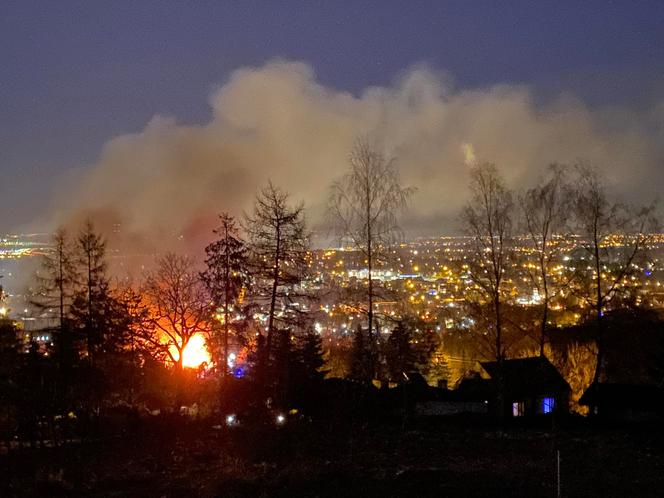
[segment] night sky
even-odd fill
[[[29,222],[49,207],[53,191],[94,164],[104,143],[116,135],[142,130],[154,114],[175,116],[179,123],[207,123],[212,116],[208,96],[240,66],[259,66],[276,57],[307,62],[322,85],[356,94],[371,85],[389,85],[405,71],[420,63],[447,74],[457,88],[480,88],[500,83],[529,85],[538,103],[567,92],[591,107],[622,106],[638,113],[664,100],[664,2],[632,1],[534,2],[463,1],[289,2],[216,1],[212,2],[124,1],[105,2],[31,1],[3,1],[0,5],[0,163],[0,233]],[[646,124],[662,130],[662,122]]]

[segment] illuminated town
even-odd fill
[[[462,236],[442,236],[395,244],[371,275],[380,288],[380,298],[374,305],[378,316],[384,319],[379,327],[383,335],[389,335],[395,323],[405,317],[415,317],[422,328],[444,342],[440,353],[451,366],[447,382],[454,385],[483,358],[470,331],[476,326],[467,305],[467,298],[475,286],[468,265],[473,256],[469,248],[470,238]],[[352,335],[365,316],[360,297],[367,284],[368,272],[362,252],[351,247],[315,249],[310,253],[309,274],[302,287],[316,293],[313,316],[315,332],[320,334],[331,351],[351,348]],[[574,294],[574,277],[580,269],[594,276],[594,272],[577,237],[558,237],[555,242],[559,255],[558,260],[552,267],[553,285],[559,284],[560,290],[551,300],[552,323],[559,327],[573,326],[582,322],[591,311],[587,302]],[[664,260],[664,234],[653,234],[649,236],[647,257],[641,265],[634,264],[632,273],[617,285],[629,290],[637,305],[658,309],[664,308],[664,270],[660,262]],[[515,258],[510,263],[509,277],[504,282],[509,304],[515,308],[532,309],[541,305],[542,297],[532,279],[532,271],[538,266],[527,237],[514,238]],[[53,325],[52,309],[40,312],[32,304],[30,294],[7,292],[0,314],[17,319],[25,332],[23,336],[26,350],[33,339],[44,345],[51,344],[51,334],[40,331]],[[27,269],[35,266],[27,265],[52,250],[45,235],[30,236],[10,235],[2,239],[2,258],[17,263],[22,259]],[[203,344],[199,341],[189,349],[203,351],[187,364],[195,367],[210,359]],[[618,254],[626,244],[620,235],[608,239],[606,248]],[[522,346],[526,352],[534,347],[535,341],[528,337]],[[310,312],[310,302],[299,304],[303,311]],[[13,274],[4,270],[9,283]],[[436,378],[430,380],[435,386]]]
[[[374,279],[382,282],[386,294],[395,298],[379,303],[384,313],[393,316],[399,314],[403,302],[422,320],[448,329],[463,328],[463,319],[466,314],[462,305],[473,284],[468,263],[472,256],[467,249],[468,241],[467,237],[441,237],[400,244],[398,249],[392,249],[386,263],[372,273]],[[315,250],[312,260],[315,281],[333,283],[343,288],[356,286],[367,279],[368,272],[361,253],[350,248]],[[648,261],[642,266],[634,265],[635,274],[619,284],[630,288],[638,302],[654,308],[664,307],[664,270],[660,262],[664,260],[664,234],[651,235]],[[511,304],[525,307],[537,305],[542,300],[533,284],[529,273],[537,266],[527,241],[522,238],[515,241],[517,258],[511,262],[511,277],[505,281]],[[583,252],[573,237],[560,242],[560,260],[552,269],[555,282],[567,282],[584,264],[587,272],[594,272]],[[564,310],[569,314],[563,322],[577,323],[586,306],[582,301],[573,299],[568,290],[556,296],[551,306],[554,311]],[[322,326],[323,330],[336,332],[350,327],[351,323],[334,320]],[[328,316],[345,314],[333,303],[324,303],[324,308]],[[606,245],[617,252],[624,247],[619,236]]]
[[[664,2],[615,0],[544,2],[421,0],[182,2],[165,1],[99,2],[25,0],[0,3],[0,384],[0,497],[280,498],[397,497],[660,497],[664,488],[664,62]]]

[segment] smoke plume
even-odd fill
[[[568,95],[546,104],[536,103],[528,87],[504,85],[471,90],[455,89],[447,77],[422,66],[407,71],[390,86],[366,88],[359,96],[319,84],[310,65],[277,59],[261,67],[237,69],[211,96],[212,120],[196,126],[178,124],[173,117],[154,116],[140,133],[123,135],[109,140],[83,180],[55,203],[59,222],[91,216],[119,244],[145,254],[181,246],[197,251],[210,237],[217,213],[224,210],[236,215],[251,209],[254,194],[269,179],[307,204],[310,227],[323,223],[329,183],[344,172],[354,139],[368,135],[396,159],[404,184],[418,188],[403,224],[407,234],[439,234],[456,229],[456,216],[466,197],[469,165],[479,161],[495,162],[515,189],[533,182],[550,162],[572,163],[582,159],[598,166],[626,199],[652,195],[663,186],[662,153],[663,104],[641,114],[625,109],[591,109]]]

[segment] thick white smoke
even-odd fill
[[[250,208],[255,191],[269,179],[293,194],[293,199],[306,201],[309,220],[313,226],[322,221],[329,183],[344,171],[353,140],[367,134],[396,157],[404,183],[419,189],[405,221],[407,232],[436,234],[455,229],[456,215],[466,198],[468,162],[491,160],[499,165],[511,186],[520,187],[538,176],[548,163],[587,160],[604,170],[627,198],[637,193],[652,196],[662,173],[662,148],[655,134],[664,116],[663,105],[644,116],[619,109],[592,110],[571,97],[563,97],[543,107],[536,105],[527,87],[502,85],[475,90],[455,90],[443,76],[421,66],[408,71],[390,87],[370,87],[358,96],[318,84],[312,68],[305,63],[277,60],[260,67],[239,69],[209,98],[214,113],[210,122],[196,126],[179,126],[173,118],[155,116],[140,133],[121,136],[109,141],[81,184],[73,187],[66,197],[57,199],[59,221],[90,216],[107,229],[119,224],[119,239],[141,251],[165,250],[183,239],[193,249],[208,240],[218,212],[225,209],[236,215]]]

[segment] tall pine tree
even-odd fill
[[[405,379],[404,374],[407,375],[416,369],[417,359],[417,355],[412,343],[411,331],[400,321],[391,333],[387,341],[385,356],[388,378],[393,381],[402,381]]]
[[[72,314],[78,327],[84,333],[88,358],[92,365],[96,362],[98,354],[103,347],[104,339],[107,334],[114,310],[115,303],[110,293],[106,259],[106,243],[101,234],[95,231],[94,225],[88,219],[79,233],[76,246],[76,261],[81,279],[81,286],[74,295],[72,306]]]
[[[361,325],[359,322],[353,337],[353,341],[351,350],[349,378],[362,383],[369,384],[373,378],[374,366],[372,350],[369,338],[367,337],[368,333],[362,329]]]
[[[33,292],[32,302],[49,322],[55,324],[49,328],[53,335],[58,365],[61,372],[69,372],[79,356],[79,350],[78,339],[73,330],[70,310],[76,289],[78,277],[73,248],[67,232],[64,228],[59,228],[54,234],[51,241],[51,250],[42,256],[41,266],[36,275],[36,288]]]
[[[217,354],[217,365],[224,377],[228,376],[229,338],[231,314],[241,295],[243,288],[248,283],[248,253],[245,243],[240,237],[234,218],[227,213],[221,213],[220,218],[220,227],[213,231],[219,238],[205,248],[206,256],[206,270],[200,274],[205,284],[222,321],[223,331],[221,341],[214,341],[221,355]]]

